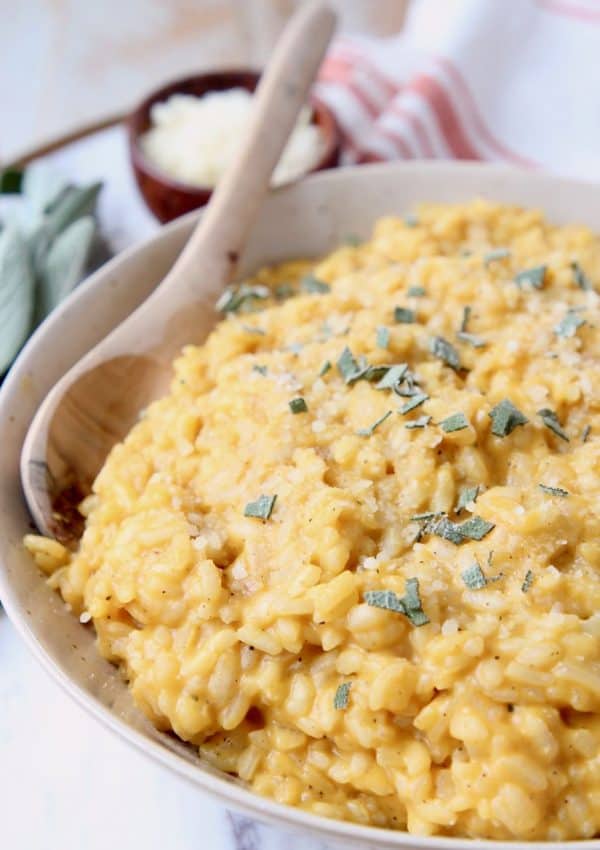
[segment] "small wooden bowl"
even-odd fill
[[[212,91],[221,91],[239,87],[254,92],[261,74],[247,70],[237,70],[200,74],[174,82],[159,89],[143,100],[127,119],[130,160],[139,189],[148,207],[161,222],[168,222],[183,214],[206,204],[212,193],[212,187],[200,187],[180,182],[172,178],[148,160],[142,152],[139,139],[151,126],[150,114],[153,104],[167,100],[172,94],[185,94],[200,96]],[[333,114],[324,104],[315,98],[311,98],[310,102],[313,112],[313,123],[319,126],[325,142],[323,152],[317,163],[307,173],[335,167],[339,164],[340,146],[340,134]]]

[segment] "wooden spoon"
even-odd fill
[[[182,253],[161,284],[146,301],[63,376],[41,404],[28,431],[21,456],[21,481],[28,506],[39,531],[70,543],[82,529],[74,527],[75,504],[87,493],[113,445],[125,436],[146,404],[168,389],[173,359],[184,344],[202,341],[216,321],[214,303],[226,284],[230,282],[250,227],[269,188],[269,180],[307,96],[335,26],[335,14],[322,1],[303,4],[284,31],[256,93],[250,132],[228,173],[224,176]]]

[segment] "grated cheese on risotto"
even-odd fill
[[[381,219],[368,242],[343,246],[318,263],[299,261],[264,270],[220,299],[226,316],[202,346],[190,346],[178,357],[170,395],[154,403],[107,460],[86,503],[86,530],[75,554],[53,541],[30,536],[25,543],[76,616],[93,620],[101,653],[122,668],[138,704],[160,729],[173,731],[223,771],[236,774],[255,792],[317,814],[423,835],[519,839],[580,840],[600,835],[600,312],[600,242],[584,227],[552,227],[538,211],[476,201],[462,206],[424,205],[415,217]]]
[[[141,148],[147,159],[167,174],[181,182],[200,187],[214,187],[227,169],[249,127],[252,107],[252,95],[244,89],[236,88],[224,91],[208,93],[201,97],[182,94],[173,95],[163,102],[157,103],[151,108],[151,127],[140,139]],[[311,122],[311,110],[307,107],[302,111],[273,175],[273,185],[280,185],[298,178],[313,168],[317,163],[323,151],[323,140],[320,128]]]

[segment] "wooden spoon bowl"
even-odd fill
[[[260,74],[252,70],[240,69],[198,74],[168,84],[150,94],[134,110],[127,119],[128,140],[130,159],[138,187],[146,204],[155,216],[164,223],[192,210],[204,206],[212,196],[212,187],[193,186],[171,177],[150,161],[143,152],[140,143],[140,137],[151,127],[151,109],[157,103],[163,102],[176,93],[200,97],[210,92],[223,91],[235,88],[242,88],[253,93],[260,79]],[[340,133],[334,116],[330,109],[312,95],[309,100],[312,110],[312,122],[320,128],[324,143],[321,155],[308,173],[335,167],[339,164],[340,148]]]

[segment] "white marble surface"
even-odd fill
[[[324,850],[320,842],[256,824],[226,811],[220,804],[134,750],[88,715],[66,695],[33,658],[2,611],[0,616],[0,842],[11,850],[68,850],[81,846],[88,850],[104,850],[108,847],[129,850]],[[129,170],[123,130],[117,127],[75,144],[48,158],[75,180],[105,179],[99,210],[102,229],[117,251],[153,233],[157,225],[140,202]]]

